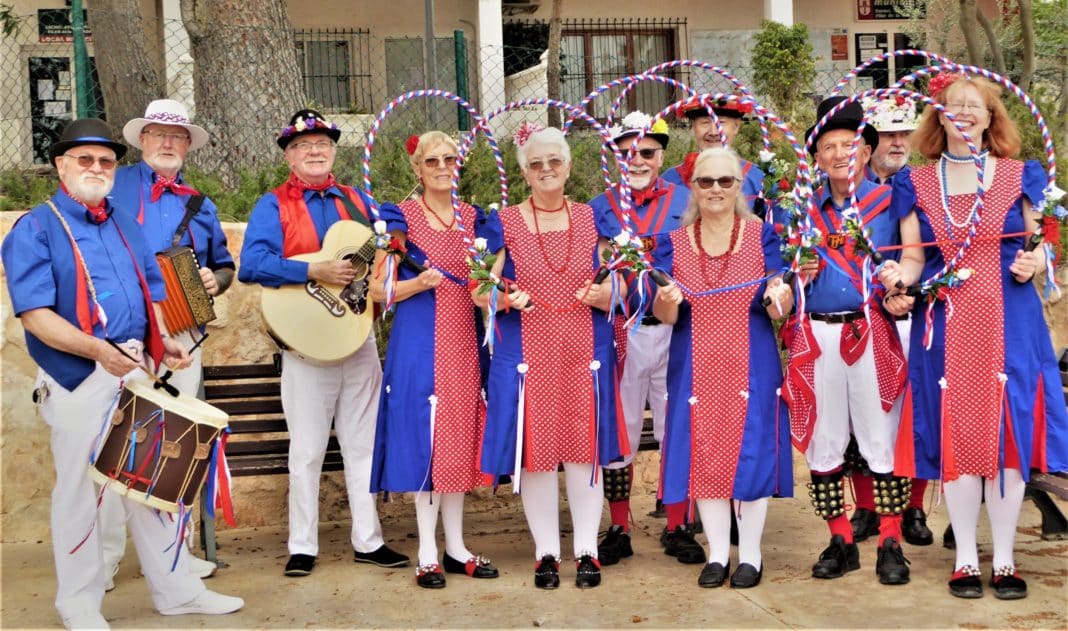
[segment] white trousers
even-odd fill
[[[815,360],[814,376],[817,416],[809,446],[805,455],[810,470],[822,472],[830,471],[842,465],[850,436],[850,418],[860,452],[874,473],[888,473],[893,471],[894,449],[900,411],[884,411],[881,405],[871,337],[863,354],[851,367],[841,358],[840,347],[841,327],[850,325],[811,320],[813,332],[822,354]]]
[[[654,436],[660,442],[664,433],[667,387],[666,382],[668,358],[672,327],[665,324],[638,326],[637,331],[628,331],[627,351],[619,389],[620,404],[622,408],[631,452],[623,461],[605,465],[610,469],[618,469],[630,465],[637,451],[643,426],[646,402],[652,411]]]
[[[127,534],[126,527],[126,516],[121,496],[113,493],[108,493],[103,496],[99,509],[99,520],[98,524],[106,569],[109,573],[106,579],[111,577],[125,554]],[[191,366],[173,373],[168,382],[176,387],[184,396],[197,397],[202,379],[202,351],[199,346],[191,356],[193,361]],[[191,331],[175,334],[174,338],[186,348],[191,348],[199,337],[198,331],[195,339]]]
[[[351,542],[355,550],[363,553],[372,552],[384,544],[374,496],[369,490],[376,420],[382,375],[373,332],[356,353],[337,363],[325,364],[309,362],[290,352],[283,352],[281,383],[281,397],[289,433],[289,531],[288,548],[290,554],[318,555],[319,494],[320,480],[332,423],[343,455],[346,485],[352,518]]]
[[[73,391],[68,391],[41,371],[37,382],[48,390],[48,395],[39,405],[39,411],[51,429],[51,446],[56,473],[56,482],[52,493],[51,516],[52,539],[58,586],[55,604],[60,617],[65,619],[100,611],[106,580],[99,525],[97,521],[97,489],[88,474],[90,454],[105,418],[119,391],[119,379],[109,374],[98,365],[95,372]],[[175,570],[171,571],[174,551],[164,552],[174,540],[176,532],[174,524],[165,513],[159,515],[147,506],[125,498],[119,498],[126,515],[137,552],[155,607],[161,609],[177,606],[197,598],[205,589],[202,581],[189,573],[187,555],[181,553]],[[136,371],[125,376],[127,380],[143,378],[143,373]],[[119,495],[106,490],[107,495]]]

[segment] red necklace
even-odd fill
[[[431,214],[444,229],[446,231],[452,230],[456,224],[456,214],[451,212],[451,222],[447,224],[443,221],[434,209],[428,204],[424,194],[420,198],[421,202],[425,209],[429,210]]]
[[[740,224],[740,218],[735,214],[727,250],[723,254],[714,256],[707,254],[702,244],[701,227],[701,220],[699,216],[694,225],[694,237],[698,252],[701,275],[706,286],[710,287],[714,286],[709,277],[707,266],[709,258],[720,264],[716,285],[720,285],[724,276],[730,256],[736,245]]]
[[[550,210],[539,209],[535,204],[531,196],[529,200],[532,209],[536,235],[539,249],[548,268],[557,275],[561,274],[568,268],[572,253],[573,237],[573,233],[571,229],[571,217],[570,208],[565,197],[562,207]],[[566,210],[567,214],[567,237],[568,239],[567,250],[563,265],[559,268],[554,267],[548,254],[544,243],[538,220],[538,211],[552,213]]]

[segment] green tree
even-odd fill
[[[752,51],[753,81],[756,92],[766,96],[780,116],[792,120],[797,104],[811,91],[816,72],[812,46],[809,40],[809,33],[806,25],[801,22],[789,27],[778,22],[763,20],[761,30],[757,33]]]

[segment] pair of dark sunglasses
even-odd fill
[[[541,171],[546,163],[553,170],[559,169],[564,164],[564,160],[558,157],[554,157],[547,160],[536,159],[528,162],[528,170],[535,171]]]
[[[708,189],[712,188],[713,184],[718,184],[723,189],[731,189],[738,180],[738,179],[732,176],[714,177],[706,177],[696,177],[692,180],[702,189]]]
[[[428,157],[424,158],[423,163],[427,168],[438,168],[443,162],[446,167],[453,167],[457,164],[458,157],[454,155],[449,155],[441,158],[435,157]]]
[[[68,157],[76,160],[79,166],[86,169],[91,168],[95,161],[99,163],[102,170],[109,171],[114,169],[117,165],[117,160],[107,157],[103,157],[95,158],[89,155],[81,155],[61,154],[65,157]]]
[[[643,148],[635,151],[635,154],[646,160],[651,160],[656,156],[657,152],[662,151],[662,149],[654,148]]]

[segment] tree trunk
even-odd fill
[[[1031,0],[1018,0],[1020,25],[1021,31],[1022,67],[1018,84],[1024,91],[1029,90],[1035,69],[1035,35],[1034,18]]]
[[[989,44],[995,72],[1002,75],[1006,75],[1006,68],[1001,46],[996,34],[990,21],[985,15],[982,10],[977,7],[976,12],[977,21],[982,28]]]
[[[241,168],[256,172],[266,166],[278,163],[281,156],[275,141],[276,132],[286,125],[292,113],[303,107],[305,101],[301,72],[297,65],[294,39],[284,0],[181,0],[182,17],[189,35],[194,66],[194,84],[198,123],[209,132],[211,139],[208,145],[190,154],[191,161],[199,168],[222,178],[227,185],[236,185]]]
[[[115,132],[119,133],[127,121],[142,116],[149,102],[163,95],[161,76],[157,64],[160,60],[158,50],[149,50],[144,34],[157,32],[153,27],[146,30],[137,0],[94,0],[88,19],[93,31],[93,45],[107,118]],[[136,158],[136,151],[131,147],[131,157]]]
[[[970,65],[981,66],[983,58],[976,31],[976,27],[978,22],[976,0],[960,0],[960,26],[965,42]]]
[[[561,96],[560,48],[561,40],[561,22],[562,0],[553,0],[552,11],[549,28],[549,35],[547,53],[547,68],[546,72],[547,86],[547,96],[551,99],[560,100]],[[548,108],[548,126],[558,127],[562,126],[561,111],[555,108]]]

